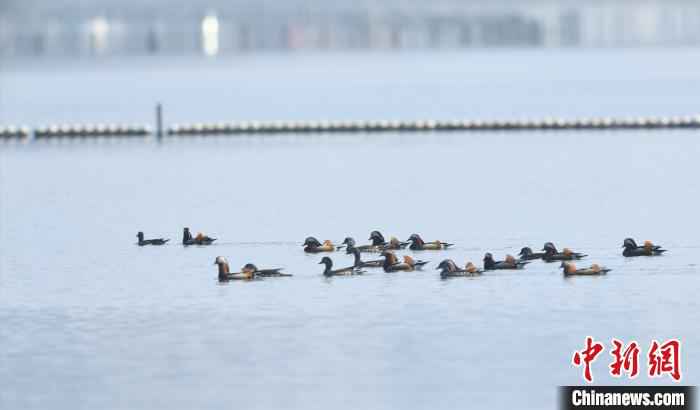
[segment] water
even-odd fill
[[[166,122],[229,121],[233,120],[406,119],[488,119],[561,117],[687,115],[698,113],[696,95],[700,94],[697,69],[700,64],[700,49],[678,49],[669,50],[547,50],[424,52],[385,54],[378,53],[241,55],[218,60],[180,59],[105,60],[92,63],[65,61],[38,62],[31,66],[14,64],[10,61],[0,64],[0,122],[36,124],[87,122],[153,122],[155,102],[164,102]]]
[[[555,405],[557,385],[581,384],[581,371],[568,364],[589,334],[609,345],[609,339],[636,340],[642,345],[642,365],[651,339],[682,338],[684,384],[698,384],[699,306],[697,300],[699,243],[694,227],[700,190],[696,179],[700,146],[695,131],[474,133],[245,137],[147,141],[5,144],[0,147],[0,403],[2,408],[330,408],[452,408],[471,404],[497,408],[550,408]],[[594,54],[597,63],[570,84],[576,91],[591,86],[590,94],[567,93],[533,97],[539,104],[527,105],[528,90],[550,82],[544,73],[527,72],[525,66],[540,65],[538,53],[486,55],[486,62],[527,59],[520,75],[532,81],[520,87],[507,75],[499,95],[513,94],[513,100],[498,99],[483,90],[501,76],[489,73],[479,86],[474,78],[463,84],[453,59],[429,59],[427,76],[416,65],[395,77],[378,71],[393,96],[416,94],[401,101],[362,92],[382,83],[360,67],[401,66],[409,56],[377,56],[379,63],[359,63],[358,72],[340,63],[346,82],[332,86],[346,97],[324,105],[325,86],[342,74],[330,73],[318,85],[309,72],[321,72],[316,57],[291,62],[307,70],[281,73],[303,93],[255,99],[246,104],[221,106],[226,90],[211,96],[213,104],[184,96],[205,94],[192,83],[180,98],[173,90],[166,101],[177,120],[249,116],[279,118],[296,110],[301,117],[358,118],[390,116],[430,117],[445,104],[445,117],[457,112],[465,96],[485,115],[503,114],[522,106],[524,115],[549,115],[545,108],[571,116],[611,109],[612,113],[692,112],[698,77],[689,70],[664,71],[698,55],[683,51],[631,53],[628,80],[608,91],[616,97],[607,100],[597,77],[606,73],[598,66],[621,59],[615,54]],[[119,82],[121,68],[78,67],[117,96],[129,95],[135,104],[118,103],[89,87],[58,97],[37,86],[50,84],[54,74],[39,69],[6,72],[3,78],[17,80],[3,99],[3,115],[33,123],[64,118],[72,109],[79,120],[148,120],[139,116],[155,85],[130,68],[134,88],[126,91]],[[404,239],[413,232],[458,244],[453,250],[416,255],[433,262],[422,272],[387,274],[375,270],[362,277],[323,279],[318,255],[304,255],[300,245],[306,235],[337,241],[351,235],[363,244],[373,228]],[[531,263],[525,271],[491,273],[475,279],[440,280],[433,268],[444,257],[479,262],[487,250],[500,258],[526,245],[538,247],[548,240],[592,255],[580,265],[596,262],[614,269],[607,277],[564,279],[555,264]],[[295,277],[219,285],[213,261],[217,255],[227,256],[234,268],[250,261],[265,267],[282,266]],[[662,258],[622,258],[620,245],[625,236],[654,240],[672,250]],[[183,247],[177,244],[183,226],[221,238],[212,247]],[[203,78],[207,88],[221,80],[223,63],[212,63],[210,75],[178,68],[177,78]],[[173,240],[160,248],[135,246],[137,230]],[[596,383],[621,383],[607,376],[608,352],[593,368]],[[558,53],[543,56],[556,66],[568,65],[574,54]],[[83,84],[76,73],[71,81],[57,83],[55,93]],[[340,253],[332,255],[338,266],[350,264],[352,258]],[[29,83],[27,94],[46,98],[22,100],[18,90]],[[643,374],[635,384],[669,383],[669,379],[650,380]],[[663,70],[636,67],[642,61]],[[435,76],[438,66],[453,75]],[[611,79],[625,71],[612,66]],[[421,77],[424,88],[411,87]]]

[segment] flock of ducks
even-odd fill
[[[314,237],[307,237],[303,244],[304,252],[312,254],[339,251],[344,250],[346,254],[354,256],[354,265],[346,267],[334,269],[333,260],[326,255],[318,263],[324,265],[323,275],[327,277],[365,274],[365,268],[381,268],[386,272],[408,272],[422,269],[429,261],[419,260],[405,254],[400,260],[393,251],[408,249],[416,251],[444,250],[450,248],[453,244],[437,240],[425,242],[419,234],[412,234],[405,242],[392,237],[387,242],[381,232],[374,230],[369,237],[370,244],[358,245],[352,237],[346,237],[340,245],[334,245],[329,239],[321,242]],[[523,247],[519,253],[519,259],[509,254],[502,260],[496,261],[491,253],[485,253],[482,270],[469,260],[463,268],[450,259],[442,260],[436,267],[442,278],[480,276],[486,271],[522,269],[533,260],[542,260],[546,262],[561,262],[560,266],[565,276],[584,275],[604,275],[612,270],[596,264],[580,269],[571,261],[583,259],[588,255],[565,248],[560,252],[552,242],[546,242],[540,252],[535,252],[529,247]],[[214,263],[218,268],[219,281],[260,279],[267,277],[288,277],[293,275],[282,272],[282,268],[262,269],[251,263],[244,265],[239,272],[231,272],[229,264],[225,257],[217,256]],[[640,247],[631,237],[623,240],[623,257],[660,256],[667,250],[646,240]],[[193,237],[189,228],[183,228],[183,246],[212,244],[216,239],[200,233]],[[170,239],[144,239],[144,232],[137,232],[138,246],[166,244]],[[382,258],[363,261],[361,253],[378,253]]]

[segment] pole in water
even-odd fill
[[[162,121],[162,105],[161,103],[157,103],[156,108],[156,135],[159,141],[163,136]]]

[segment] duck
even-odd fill
[[[357,246],[355,241],[353,237],[346,237],[342,243],[343,244],[337,248],[340,249],[344,246],[347,254],[354,254],[354,250],[358,250],[360,252],[377,252],[382,250],[382,245],[372,245],[374,244]]]
[[[569,248],[564,248],[562,252],[558,251],[552,242],[546,242],[543,247],[544,254],[542,258],[544,261],[548,262],[566,260],[576,260],[584,258],[589,255],[571,251]]]
[[[529,247],[523,247],[518,255],[519,255],[521,260],[531,260],[542,259],[546,253],[542,252],[533,252],[533,250]]]
[[[479,269],[471,262],[467,262],[467,263],[464,269],[460,268],[453,260],[449,259],[445,259],[438,265],[437,270],[441,270],[440,275],[442,278],[455,277],[459,277],[476,276],[480,275],[484,272]]]
[[[197,236],[193,238],[190,232],[189,228],[185,227],[183,230],[183,239],[182,241],[183,245],[209,245],[213,243],[213,242],[217,240],[216,238],[212,238],[201,233],[201,232],[197,234]]]
[[[369,240],[372,241],[372,245],[381,248],[381,250],[398,250],[403,249],[408,246],[409,242],[403,242],[399,241],[396,237],[391,237],[389,242],[387,243],[383,235],[379,231],[375,230],[370,233]]]
[[[236,273],[231,273],[229,269],[229,264],[226,258],[222,256],[217,256],[215,260],[214,265],[218,265],[218,278],[220,282],[223,282],[231,280],[252,280],[257,279],[255,272],[250,270]]]
[[[155,245],[163,245],[169,241],[169,239],[160,238],[154,239],[149,239],[145,240],[144,237],[144,233],[140,231],[137,234],[138,242],[138,246]]]
[[[522,269],[526,264],[530,263],[529,261],[517,260],[511,255],[506,255],[505,261],[495,261],[491,253],[486,253],[483,260],[484,264],[484,270],[493,270],[516,269]]]
[[[658,245],[654,245],[651,241],[645,241],[643,246],[638,246],[634,239],[630,238],[626,238],[623,242],[623,256],[627,257],[644,256],[657,256],[662,254],[667,251]]]
[[[307,237],[303,245],[304,247],[304,251],[308,253],[331,252],[335,251],[336,247],[332,243],[330,240],[325,240],[322,245],[315,237]]]
[[[409,271],[413,271],[421,268],[429,262],[425,261],[419,260],[418,261],[414,260],[411,256],[407,255],[403,256],[403,262],[399,262],[399,261],[395,254],[392,251],[386,250],[381,254],[384,258],[382,266],[385,272]]]
[[[441,250],[446,249],[454,244],[443,242],[437,240],[432,242],[425,242],[419,235],[414,233],[407,239],[410,244],[410,250]]]
[[[333,270],[333,262],[331,258],[324,256],[318,264],[325,264],[323,275],[327,277],[336,276],[362,275],[365,272],[354,266]]]
[[[241,272],[254,272],[255,276],[268,277],[290,277],[294,275],[281,272],[283,268],[263,269],[259,269],[256,265],[251,263],[248,263],[241,268]]]
[[[354,256],[354,267],[357,268],[369,267],[374,268],[382,267],[385,259],[381,259],[366,261],[361,261],[361,255],[360,250],[356,248],[352,248],[352,253]]]
[[[593,264],[588,268],[581,269],[577,269],[575,264],[571,262],[562,261],[560,266],[563,270],[563,274],[566,276],[573,276],[578,275],[583,276],[604,275],[612,270],[601,266],[597,264]]]

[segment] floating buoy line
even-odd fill
[[[163,129],[162,112],[159,106],[155,130],[146,124],[56,124],[38,127],[33,130],[26,126],[0,126],[0,140],[41,140],[57,138],[132,137],[147,137],[154,136],[159,139],[165,137],[226,135],[285,134],[344,133],[415,132],[468,131],[522,131],[545,130],[632,130],[655,129],[700,129],[700,115],[692,116],[620,118],[585,118],[577,119],[547,118],[536,120],[475,120],[355,121],[243,121],[237,122],[174,124]]]

